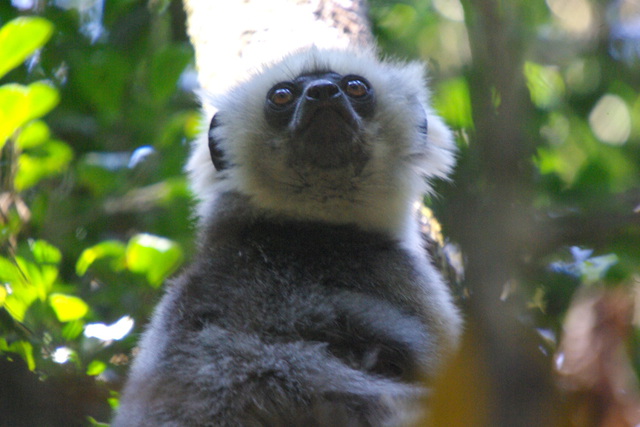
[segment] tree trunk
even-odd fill
[[[205,90],[215,93],[221,92],[237,81],[242,80],[246,73],[266,62],[270,62],[288,53],[312,44],[323,47],[364,46],[373,44],[373,37],[366,15],[366,3],[362,0],[343,1],[333,0],[236,0],[222,1],[200,0],[184,0],[188,18],[187,23],[188,32],[195,50],[200,83]]]

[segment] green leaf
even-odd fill
[[[22,340],[13,342],[9,345],[4,338],[0,338],[0,351],[5,352],[9,352],[19,354],[32,372],[36,368],[35,360],[33,354],[33,347],[31,343],[27,341]]]
[[[0,257],[0,281],[10,283],[14,283],[19,281],[23,281],[25,278],[15,263],[4,257]]]
[[[41,265],[28,261],[20,256],[15,258],[20,270],[25,276],[24,284],[26,288],[33,289],[36,293],[37,297],[42,301],[46,300],[48,294],[57,278],[58,272],[57,266],[53,265]]]
[[[5,287],[4,286],[0,286],[0,307],[2,307],[3,306],[7,295],[7,291]]]
[[[19,17],[9,22],[0,29],[0,79],[9,71],[23,62],[38,49],[45,45],[53,33],[54,28],[53,24],[44,18],[36,17]]]
[[[200,133],[204,126],[202,114],[195,111],[187,111],[176,114],[171,117],[162,128],[158,139],[158,143],[154,146],[157,148],[162,147],[171,147],[175,146],[176,141],[179,141],[186,137],[188,139],[195,139]]]
[[[7,295],[4,306],[8,313],[18,322],[23,322],[26,313],[30,306],[37,298],[37,294],[35,290],[31,290],[22,286],[17,289],[12,285],[12,293]]]
[[[75,74],[75,83],[78,87],[79,92],[87,99],[99,115],[103,115],[110,120],[121,114],[122,104],[126,87],[131,79],[132,73],[130,65],[120,53],[108,50],[94,52],[76,65]]]
[[[9,139],[18,128],[28,121],[28,116],[29,118],[27,97],[28,89],[24,86],[16,84],[7,84],[0,87],[0,149],[8,139]]]
[[[145,274],[147,280],[151,286],[158,287],[181,263],[183,258],[182,251],[178,244],[168,239],[148,234],[140,234],[133,237],[129,242],[127,246],[126,255],[127,266],[129,270],[136,273]]]
[[[16,143],[21,150],[30,149],[42,145],[50,139],[50,132],[49,128],[45,122],[40,120],[36,120],[26,124],[19,134],[16,140]]]
[[[28,120],[31,120],[42,117],[52,110],[58,104],[60,99],[57,89],[47,82],[39,81],[30,84],[28,87],[29,91],[28,96],[29,107],[28,114]]]
[[[81,298],[63,294],[54,293],[49,296],[49,304],[53,309],[59,321],[64,323],[65,322],[81,319],[87,314],[89,307]]]
[[[54,246],[43,240],[29,240],[29,246],[34,258],[38,263],[45,264],[54,264],[56,265],[60,263],[62,259],[62,255],[59,249]]]
[[[58,91],[47,83],[41,82],[35,82],[27,86],[16,84],[7,84],[0,87],[0,149],[8,139],[14,134],[14,132],[31,120],[38,118],[43,116],[56,106],[59,101]]]
[[[42,179],[59,174],[67,170],[69,164],[73,158],[73,150],[64,142],[56,140],[50,140],[37,148],[37,151],[30,151],[21,154],[18,160],[19,167],[16,175],[14,184],[17,190],[21,191],[32,187],[39,183]]]
[[[0,281],[5,283],[6,297],[4,301],[4,306],[11,316],[18,321],[23,322],[27,310],[38,297],[38,291],[35,286],[32,286],[28,274],[25,270],[18,266],[18,258],[15,262],[0,256]],[[22,260],[23,266],[26,261]]]
[[[91,427],[108,427],[111,426],[107,423],[103,423],[96,420],[92,417],[88,416],[87,419],[87,420],[90,424]]]
[[[45,302],[58,276],[59,271],[58,265],[61,260],[61,254],[58,249],[42,240],[31,240],[29,244],[29,252],[33,262],[21,256],[16,256],[11,260],[0,257],[0,281],[11,286],[5,301],[5,306],[11,315],[18,321],[23,321],[27,310],[36,299]]]
[[[178,81],[185,68],[189,63],[192,57],[191,50],[184,46],[169,46],[154,54],[151,63],[149,82],[149,88],[154,99],[161,102],[167,100],[176,90]]]
[[[184,134],[186,138],[191,139],[195,139],[201,133],[201,129],[205,126],[204,121],[204,115],[198,111],[192,110],[182,114],[186,114],[186,120],[184,120]]]
[[[80,256],[76,264],[76,272],[79,276],[83,276],[94,262],[100,259],[109,258],[115,258],[114,266],[114,270],[121,270],[122,267],[118,268],[118,266],[123,266],[125,257],[125,245],[119,241],[109,240],[100,243],[84,250]]]
[[[76,339],[84,330],[85,323],[81,320],[71,321],[66,323],[62,328],[61,333],[63,338],[68,341],[72,341]]]
[[[119,405],[119,400],[120,394],[114,391],[111,391],[111,397],[107,399],[107,401],[111,407],[112,411],[116,411],[118,409]]]
[[[87,367],[86,374],[90,376],[95,376],[100,374],[105,371],[106,367],[107,367],[106,363],[103,362],[99,360],[92,360]]]
[[[469,90],[467,82],[464,78],[455,78],[447,81],[441,84],[438,88],[437,94],[434,100],[434,107],[449,125],[459,128],[473,128],[473,123],[470,96]]]
[[[532,102],[538,107],[544,109],[550,109],[557,106],[564,96],[565,92],[565,86],[564,81],[559,71],[555,68],[541,65],[527,61],[524,66],[524,73],[529,90]]]

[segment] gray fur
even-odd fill
[[[453,163],[451,134],[430,111],[421,67],[381,63],[369,52],[324,51],[312,48],[267,67],[217,101],[220,123],[213,131],[227,159],[225,170],[214,171],[205,138],[197,144],[189,166],[194,191],[200,199],[201,234],[198,253],[192,265],[169,286],[143,338],[113,426],[380,426],[409,424],[419,416],[428,392],[421,381],[430,378],[456,345],[462,322],[447,288],[420,246],[411,206],[427,188],[423,177],[444,177]],[[316,69],[366,76],[375,90],[377,101],[373,117],[362,120],[361,133],[369,156],[363,169],[356,173],[344,167],[297,170],[295,174],[288,170],[286,135],[269,128],[262,109],[267,91],[276,83]],[[427,140],[422,126],[425,114],[429,122]]]

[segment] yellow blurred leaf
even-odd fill
[[[66,322],[79,319],[85,316],[89,308],[87,304],[80,298],[73,296],[61,294],[50,294],[49,302],[60,322]]]

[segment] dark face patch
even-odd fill
[[[224,157],[224,153],[220,146],[220,142],[214,135],[214,131],[219,125],[219,118],[217,114],[211,119],[210,126],[208,133],[208,144],[211,158],[215,168],[219,171],[225,169],[228,165],[226,160]]]
[[[268,93],[265,103],[265,118],[270,125],[287,133],[289,140],[288,151],[290,163],[294,166],[312,166],[324,169],[342,168],[352,164],[356,172],[360,171],[368,159],[366,144],[362,137],[363,121],[371,117],[375,108],[375,94],[369,82],[363,77],[355,75],[343,76],[333,72],[320,72],[301,76],[292,81],[281,82],[273,86]]]

